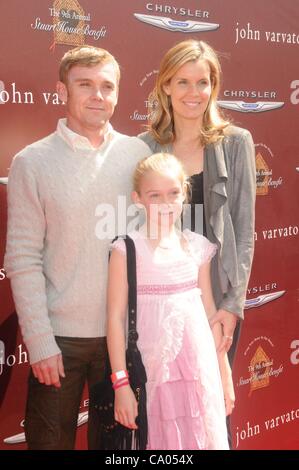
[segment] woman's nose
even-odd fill
[[[194,84],[190,84],[189,88],[189,92],[195,95],[197,95],[199,92],[198,86],[195,82]]]

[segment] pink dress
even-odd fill
[[[138,344],[147,374],[147,408],[149,431],[148,450],[169,450],[228,449],[224,400],[216,352],[213,338],[201,299],[201,292],[198,286],[198,270],[201,265],[211,259],[216,251],[216,246],[212,244],[204,237],[185,229],[184,235],[188,249],[179,258],[172,260],[170,249],[162,261],[155,259],[154,252],[148,243],[139,232],[133,231],[129,234],[135,243],[137,259],[137,330],[139,335]],[[125,253],[125,243],[121,239],[114,242],[114,247]]]

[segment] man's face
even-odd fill
[[[71,68],[68,74],[66,84],[59,82],[57,87],[59,98],[66,103],[66,114],[68,127],[77,133],[83,135],[87,132],[96,132],[104,128],[113,114],[118,98],[118,91],[117,72],[112,62],[108,62],[89,67],[76,65]]]

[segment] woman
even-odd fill
[[[211,242],[218,245],[217,255],[212,261],[212,282],[214,298],[218,310],[211,320],[211,327],[219,322],[222,326],[222,339],[219,350],[228,351],[232,345],[234,332],[238,319],[243,319],[243,309],[253,256],[254,240],[254,214],[256,183],[254,145],[249,131],[233,126],[222,118],[217,107],[217,100],[220,84],[220,65],[216,52],[203,41],[187,40],[177,44],[166,53],[162,60],[154,89],[150,97],[150,103],[152,107],[148,131],[138,136],[147,143],[154,153],[162,151],[172,153],[182,162],[191,182],[192,192],[192,204],[203,204],[204,210],[203,232]]]

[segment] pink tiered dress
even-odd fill
[[[201,299],[201,292],[198,286],[198,271],[200,266],[211,259],[216,251],[216,246],[212,244],[204,237],[185,229],[183,233],[186,243],[186,248],[180,258],[172,259],[170,249],[162,261],[154,256],[154,252],[144,237],[138,231],[133,231],[129,234],[135,243],[137,259],[137,330],[139,335],[138,344],[147,374],[147,408],[149,431],[148,450],[173,450],[228,449],[224,399],[214,341]],[[120,239],[114,242],[114,247],[125,253],[124,241]]]

